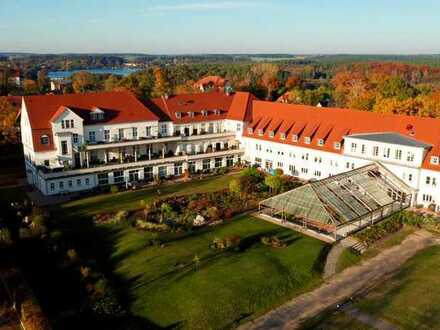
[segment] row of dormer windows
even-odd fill
[[[74,128],[74,120],[72,119],[70,120],[62,120],[61,123],[61,128],[64,129]]]
[[[196,113],[192,111],[190,111],[185,113],[187,114],[190,118],[195,117]],[[183,112],[175,112],[176,119],[177,118],[182,118]],[[209,112],[208,110],[202,110],[201,112],[202,116],[208,116]],[[221,110],[217,109],[213,110],[213,112],[215,115],[219,115],[221,114]]]
[[[323,147],[325,143],[324,139],[321,138],[317,140],[317,146],[322,147]],[[341,142],[336,141],[333,146],[335,150],[340,150],[341,148]],[[304,136],[304,143],[307,144],[311,144],[312,139],[310,136],[306,136],[305,138]],[[299,137],[297,134],[293,134],[292,137],[292,142],[297,142],[299,141]],[[284,141],[285,139],[286,141],[286,133],[282,132],[280,134],[280,139]],[[275,132],[273,131],[269,131],[269,135],[270,139],[275,137]],[[258,129],[258,135],[263,137],[264,133],[263,129]],[[248,132],[249,134],[253,134],[253,128],[249,127]]]

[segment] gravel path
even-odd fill
[[[393,274],[404,263],[419,251],[427,247],[440,243],[438,239],[430,233],[424,230],[420,230],[410,235],[399,245],[386,250],[374,257],[365,261],[359,265],[351,267],[336,275],[327,280],[324,284],[312,291],[299,296],[249,323],[243,325],[238,329],[294,329],[299,327],[302,322],[316,315],[358,293],[374,286]]]

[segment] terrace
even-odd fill
[[[260,202],[260,210],[264,216],[286,223],[299,226],[303,230],[311,230],[320,234],[326,239],[338,240],[368,225],[376,223],[394,213],[410,206],[414,191],[379,163],[374,163],[355,170],[347,172],[321,180],[309,183],[303,186]]]

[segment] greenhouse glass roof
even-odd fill
[[[408,204],[409,197],[413,190],[384,167],[377,162],[357,169],[307,184],[298,188],[267,199],[261,202],[261,206],[301,218],[326,224],[343,225],[366,216],[390,204]]]

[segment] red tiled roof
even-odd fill
[[[310,106],[276,103],[261,101],[253,101],[252,119],[259,118],[263,123],[275,119],[283,120],[279,131],[289,126],[294,122],[294,126],[290,129],[289,136],[284,140],[280,140],[280,134],[276,134],[271,140],[286,144],[299,145],[303,147],[337,153],[343,152],[334,148],[334,142],[341,142],[343,136],[348,134],[382,132],[395,132],[435,146],[428,151],[423,162],[423,168],[431,169],[440,171],[440,166],[430,164],[430,157],[440,150],[440,119],[424,118],[412,116],[385,114],[347,109],[333,108],[319,108]],[[269,140],[267,128],[263,136],[259,136],[255,130],[253,134],[245,129],[243,134],[252,138]],[[305,144],[303,138],[307,135],[313,135],[310,144]],[[292,134],[299,134],[299,142],[292,142]],[[317,141],[320,137],[325,139],[323,146],[318,146]]]
[[[250,116],[251,98],[248,93],[242,92],[234,93],[229,95],[225,93],[214,91],[215,92],[204,93],[184,94],[168,97],[170,98],[155,98],[150,101],[165,114],[161,120],[170,120],[176,123],[187,123],[214,120],[228,119],[243,120]],[[215,110],[220,110],[219,114],[214,113]],[[207,115],[203,115],[202,111],[207,111]],[[175,114],[180,112],[180,118]],[[193,112],[193,118],[189,115]]]
[[[211,84],[215,86],[216,87],[224,87],[226,82],[227,81],[223,78],[219,76],[214,76],[210,75],[212,76],[207,76],[197,81],[194,85],[197,87],[205,86],[206,85]]]
[[[50,95],[28,96],[24,97],[25,103],[33,133],[34,151],[45,151],[54,150],[53,139],[51,128],[51,119],[58,115],[67,107],[84,119],[84,124],[94,124],[90,120],[90,113],[95,106],[105,111],[105,119],[100,121],[100,123],[112,124],[143,121],[153,121],[158,120],[157,116],[143,105],[135,96],[128,92],[121,92],[111,92],[57,95]],[[43,133],[49,135],[50,141],[49,145],[41,145],[40,138]]]

